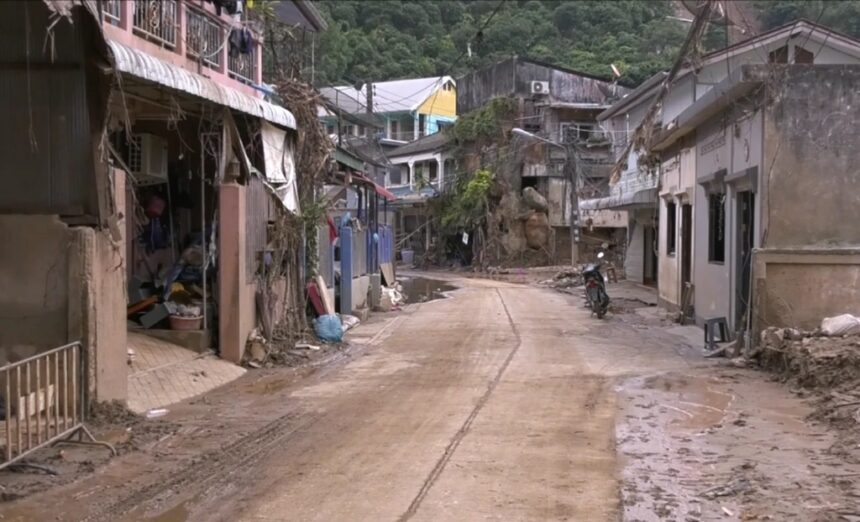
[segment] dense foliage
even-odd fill
[[[317,43],[316,84],[348,83],[449,74],[456,76],[515,54],[607,77],[611,76],[610,63],[618,67],[627,83],[636,84],[661,69],[669,67],[683,40],[689,25],[672,16],[683,15],[670,0],[505,0],[500,4],[500,0],[318,0],[316,4],[330,22],[330,27]],[[860,0],[752,0],[765,30],[803,16],[856,36],[860,36]],[[711,48],[724,44],[718,29],[704,43]],[[475,36],[498,6],[498,10],[484,31]]]
[[[316,3],[330,22],[330,28],[322,37],[318,53],[317,72],[319,84],[438,75],[447,72],[455,76],[515,54],[566,66],[607,77],[611,75],[610,62],[620,68],[628,80],[642,80],[657,70],[667,66],[684,37],[686,27],[684,23],[667,18],[673,11],[668,1],[615,0],[606,1],[506,0],[479,37],[474,37],[499,4],[499,0],[357,0],[321,0]],[[471,48],[471,58],[467,55],[467,43]]]

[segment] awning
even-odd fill
[[[580,210],[600,210],[604,209],[621,210],[631,209],[639,207],[647,207],[652,206],[656,203],[658,190],[654,188],[630,193],[611,196],[580,201],[579,206]]]
[[[178,66],[157,58],[113,40],[107,40],[112,55],[115,68],[120,72],[219,104],[247,114],[259,117],[277,125],[295,130],[297,125],[294,116],[286,109],[242,93]]]
[[[381,196],[390,201],[394,201],[398,198],[395,195],[384,187],[378,184],[368,177],[362,174],[354,174],[353,177],[364,182],[373,186],[377,194]]]

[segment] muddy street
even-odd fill
[[[172,409],[167,421],[178,425],[174,433],[114,461],[82,480],[2,506],[3,520],[248,521],[321,520],[835,520],[854,515],[859,493],[855,483],[860,469],[850,455],[832,453],[837,437],[824,427],[804,421],[810,406],[762,373],[703,359],[692,331],[664,325],[647,305],[609,315],[603,322],[591,317],[578,296],[503,281],[450,278],[450,297],[407,306],[404,312],[387,314],[350,332],[352,347],[335,359],[301,370],[260,370],[210,394]]]

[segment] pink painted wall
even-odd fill
[[[257,323],[255,299],[256,283],[247,280],[246,233],[246,187],[233,183],[221,185],[219,191],[219,336],[220,357],[235,363],[240,363],[245,349],[247,338]]]
[[[227,72],[229,46],[225,45],[222,50],[221,71],[202,66],[194,59],[186,56],[184,39],[186,22],[185,17],[185,3],[206,11],[215,16],[213,5],[197,0],[180,0],[176,45],[175,49],[167,48],[134,34],[132,30],[133,1],[125,1],[121,3],[121,14],[119,26],[104,21],[102,25],[106,37],[110,39],[139,50],[165,61],[201,75],[253,97],[262,98],[262,93],[245,84],[230,77]],[[255,82],[261,83],[262,51],[257,51],[257,70]],[[232,21],[230,15],[222,14],[221,20],[229,25]],[[260,49],[262,49],[262,35],[255,34]]]

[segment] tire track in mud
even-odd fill
[[[500,300],[516,340],[515,344],[508,354],[492,381],[488,384],[487,388],[461,426],[449,442],[440,458],[423,483],[419,491],[405,512],[398,518],[398,522],[404,522],[414,516],[429,492],[444,470],[464,438],[468,433],[474,421],[490,398],[508,367],[522,344],[522,338],[498,287],[494,287]]]
[[[240,471],[251,467],[292,437],[296,433],[313,425],[320,417],[301,412],[291,412],[278,418],[262,428],[223,447],[192,458],[190,465],[166,478],[149,484],[116,502],[101,506],[84,518],[83,522],[115,521],[135,511],[143,513],[178,497],[189,499],[206,493],[214,488],[229,482],[231,478]]]

